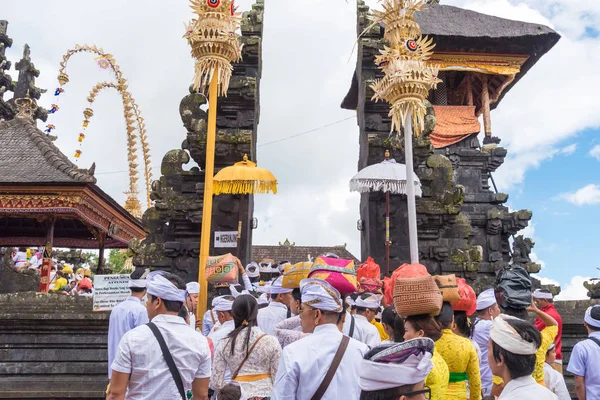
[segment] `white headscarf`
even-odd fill
[[[215,298],[214,298],[212,302],[212,309],[215,311],[231,311],[233,302],[232,300],[225,298],[230,296],[220,296]]]
[[[385,344],[379,345],[369,352],[370,356],[362,360],[359,369],[359,387],[365,391],[378,391],[423,382],[433,368],[432,357],[435,342],[429,338],[416,338],[401,343]]]
[[[300,287],[302,303],[306,304],[316,309],[319,309],[325,311],[342,312],[343,307],[340,293],[328,283],[324,280],[313,278],[302,279],[300,283]]]
[[[184,303],[186,298],[186,291],[178,288],[163,276],[166,271],[158,270],[150,273],[147,278],[147,293],[164,300],[172,301],[176,301]]]
[[[146,288],[147,284],[146,279],[130,279],[129,282],[128,287],[131,288]]]
[[[511,353],[521,355],[536,355],[538,348],[534,342],[525,341],[521,336],[506,320],[519,320],[517,318],[502,314],[493,320],[493,324],[490,330],[490,338],[499,346]]]
[[[553,297],[552,293],[541,291],[540,289],[536,289],[533,293],[533,297],[539,299],[543,299],[552,300],[553,298]]]
[[[595,328],[599,328],[600,330],[600,320],[597,320],[592,317],[591,314],[592,309],[595,308],[600,307],[600,305],[596,305],[588,307],[585,313],[584,321],[588,324],[587,325],[591,326]]]
[[[364,299],[362,299],[363,294],[359,296],[355,301],[355,306],[358,307],[366,308],[371,309],[377,309],[380,307],[381,299],[381,295],[377,295],[368,293],[369,296]]]
[[[271,263],[269,262],[260,262],[259,267],[259,272],[262,273],[271,273]]]
[[[246,268],[246,273],[249,278],[252,278],[259,277],[260,273],[259,272],[259,268],[260,268],[256,262],[251,262],[253,263],[248,264]]]
[[[200,292],[200,286],[198,282],[190,282],[186,284],[186,289],[187,293],[192,294],[199,294]]]
[[[281,294],[290,293],[294,290],[290,288],[283,288],[282,286],[283,280],[283,276],[280,276],[274,281],[270,287],[270,289],[269,293],[272,294]]]
[[[495,297],[495,293],[493,288],[491,288],[479,293],[481,294],[477,297],[476,308],[477,311],[480,311],[492,306],[497,302]]]

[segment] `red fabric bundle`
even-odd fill
[[[477,300],[475,292],[471,286],[467,284],[465,279],[456,277],[456,280],[458,285],[458,289],[460,297],[460,300],[450,303],[452,307],[455,311],[465,311],[467,315],[471,315],[475,313],[476,309],[476,302]]]
[[[378,279],[374,278],[370,278],[362,277],[359,281],[358,294],[369,293],[378,294],[382,294],[382,281]]]
[[[380,266],[376,263],[372,257],[368,257],[366,261],[360,265],[357,271],[357,278],[360,282],[362,278],[370,278],[379,280],[381,276],[380,270]]]
[[[413,278],[425,276],[429,276],[429,274],[426,267],[421,264],[404,264],[400,266],[400,267],[393,271],[391,278],[385,277],[384,280],[384,284],[385,288],[384,293],[384,298],[385,304],[390,305],[394,304],[394,291],[395,283],[398,278]]]

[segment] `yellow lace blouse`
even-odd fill
[[[448,387],[449,375],[448,367],[442,356],[438,352],[438,346],[436,342],[432,358],[433,368],[425,380],[425,385],[431,389],[431,400],[445,400],[446,392]]]
[[[435,347],[444,359],[448,367],[451,377],[446,395],[445,400],[463,400],[467,398],[467,381],[468,379],[471,395],[470,400],[481,400],[481,382],[478,356],[472,343],[469,339],[456,335],[449,329],[444,329],[442,336],[436,343]]]

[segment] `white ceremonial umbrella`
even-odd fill
[[[414,196],[422,196],[420,179],[413,172],[413,185],[407,185],[407,171],[412,172],[404,164],[397,163],[394,159],[390,159],[390,153],[386,149],[385,160],[379,163],[368,166],[358,172],[350,181],[350,190],[361,193],[376,192],[384,192],[386,195],[386,275],[389,275],[389,266],[390,262],[389,250],[391,245],[389,227],[390,229],[389,214],[389,210],[390,194],[410,194],[414,191]]]

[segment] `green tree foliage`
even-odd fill
[[[118,249],[111,249],[108,258],[108,262],[113,273],[120,273],[124,266],[126,259],[126,254]]]

